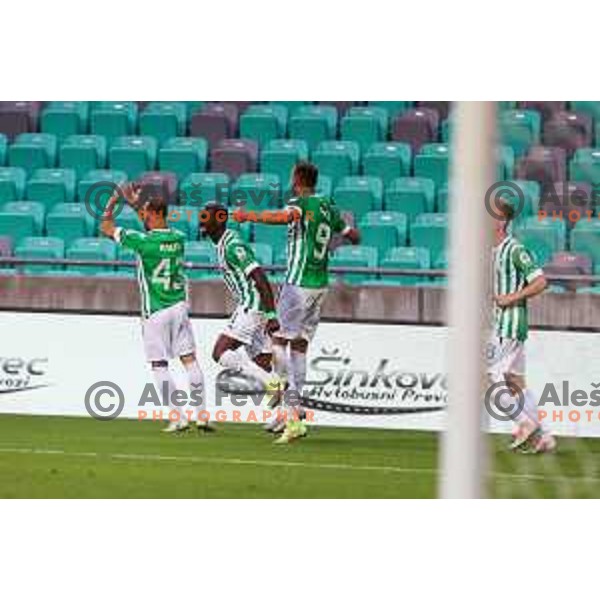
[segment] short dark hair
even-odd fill
[[[166,218],[168,213],[168,203],[163,195],[148,195],[145,199],[144,204],[143,204],[146,209],[159,214]]]
[[[316,188],[318,177],[318,168],[313,164],[307,161],[300,161],[295,165],[294,174],[294,178],[298,179],[300,184],[308,188]]]
[[[501,197],[496,199],[495,205],[499,213],[507,222],[512,221],[515,217],[515,209],[513,205],[508,201]]]

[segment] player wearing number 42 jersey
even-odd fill
[[[277,311],[281,329],[274,334],[274,364],[278,373],[288,378],[291,387],[301,395],[306,375],[307,349],[316,332],[329,281],[328,265],[331,240],[334,234],[340,234],[354,245],[360,241],[358,231],[345,223],[333,200],[316,193],[318,170],[313,164],[303,161],[296,165],[292,174],[293,197],[283,211],[263,212],[260,217],[261,221],[272,224],[288,224],[287,271],[278,299]],[[289,440],[294,439],[297,422],[290,420],[284,434]],[[240,212],[235,216],[239,221],[248,220],[248,213]],[[270,429],[277,432],[281,423],[271,423]]]
[[[489,376],[496,392],[496,402],[501,405],[507,400],[502,397],[501,391],[509,390],[521,397],[523,404],[520,411],[513,416],[516,423],[512,448],[519,451],[544,452],[553,450],[556,445],[555,439],[544,429],[539,419],[536,399],[531,389],[527,388],[525,377],[525,345],[528,335],[528,314],[527,301],[543,292],[547,284],[542,270],[538,267],[529,251],[512,236],[510,229],[515,211],[507,201],[498,202],[499,218],[495,222],[495,246],[493,252],[493,284],[495,301],[493,338],[487,354]],[[510,413],[515,399],[511,399],[505,409]]]
[[[168,228],[166,222],[167,204],[162,196],[150,196],[143,199],[143,192],[128,186],[124,191],[125,199],[138,209],[138,214],[146,229],[145,233],[115,226],[113,212],[119,196],[115,194],[109,201],[101,226],[102,232],[123,247],[132,250],[137,256],[137,273],[142,305],[142,332],[146,358],[151,366],[157,388],[162,396],[163,406],[171,408],[170,414],[177,414],[177,419],[171,420],[164,432],[178,432],[190,428],[186,412],[181,406],[174,406],[173,401],[176,387],[169,371],[169,360],[178,357],[186,370],[190,389],[190,406],[195,407],[197,428],[208,432],[210,426],[200,418],[205,409],[204,390],[204,377],[196,359],[195,342],[189,315],[187,297],[187,283],[183,268],[184,236],[180,232]]]

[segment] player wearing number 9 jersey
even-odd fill
[[[288,224],[287,269],[284,283],[281,288],[277,304],[277,311],[281,329],[274,334],[273,343],[274,366],[279,375],[287,377],[291,388],[301,395],[305,380],[308,345],[313,338],[320,320],[321,310],[326,294],[329,281],[328,265],[331,240],[334,234],[340,234],[353,244],[359,243],[359,232],[346,224],[333,200],[316,193],[318,170],[313,164],[303,161],[295,165],[292,178],[294,196],[283,211],[261,213],[261,220],[274,225],[284,223]],[[294,439],[294,432],[286,429],[283,440]],[[237,218],[242,221],[248,218],[247,213],[238,213]],[[270,429],[277,431],[279,425],[274,423]]]
[[[164,431],[175,432],[188,428],[188,415],[195,412],[198,427],[207,430],[209,425],[202,419],[204,404],[204,377],[196,359],[194,338],[187,300],[187,284],[183,263],[185,240],[183,233],[167,228],[167,204],[162,196],[152,196],[144,199],[141,192],[129,187],[124,192],[124,197],[135,206],[147,232],[141,232],[115,226],[113,212],[119,195],[112,196],[107,207],[101,227],[103,233],[112,238],[121,246],[132,250],[137,256],[137,274],[142,304],[142,332],[146,359],[151,365],[157,388],[163,399],[163,406],[171,408],[170,414],[177,415]],[[187,412],[182,406],[173,406],[172,399],[176,387],[170,374],[168,360],[179,357],[187,372],[190,389],[189,404],[195,410]]]

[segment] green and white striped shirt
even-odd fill
[[[493,283],[494,295],[503,295],[518,292],[544,272],[536,264],[530,252],[510,234],[493,250]],[[528,314],[527,301],[523,300],[515,305],[503,308],[496,305],[494,309],[495,333],[497,337],[505,339],[515,339],[519,341],[525,341],[528,336]]]
[[[244,242],[236,231],[227,229],[217,244],[217,251],[220,265],[223,271],[225,283],[239,307],[255,310],[262,310],[260,295],[254,281],[250,275],[259,265],[250,246]]]

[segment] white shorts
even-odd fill
[[[310,342],[314,336],[320,320],[322,306],[326,296],[327,288],[307,288],[285,283],[281,288],[277,305],[278,316],[281,328],[276,334],[279,337],[289,340],[300,338]]]
[[[525,346],[524,342],[512,339],[500,338],[494,337],[486,348],[486,357],[488,373],[494,382],[504,380],[506,373],[517,375],[525,375]]]
[[[195,352],[195,341],[187,303],[181,302],[170,307],[154,313],[147,319],[142,322],[142,331],[144,347],[147,361],[151,362],[164,361],[190,354]]]
[[[253,357],[263,354],[270,354],[272,351],[271,341],[269,336],[266,332],[267,317],[262,312],[241,307],[238,307],[232,315],[224,333],[229,337],[234,339],[247,346],[248,353]]]

